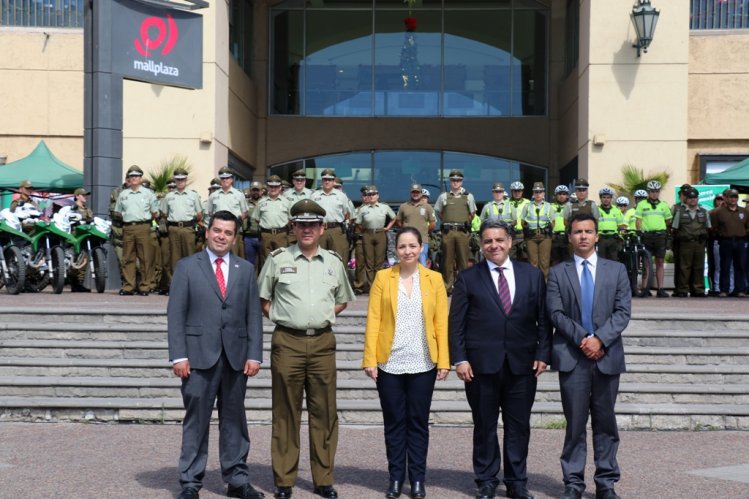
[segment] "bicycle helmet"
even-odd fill
[[[621,196],[616,199],[616,204],[619,205],[623,205],[628,206],[629,204],[629,199],[625,196]]]
[[[637,198],[644,198],[648,197],[647,193],[645,190],[639,189],[634,192],[634,197]]]
[[[647,183],[647,190],[660,190],[661,188],[661,183],[656,180],[652,180]]]
[[[556,187],[554,192],[555,196],[557,194],[564,193],[569,194],[569,188],[565,185],[560,185]]]
[[[518,181],[516,181],[511,183],[510,188],[512,190],[524,190],[524,186],[522,182]]]
[[[422,195],[428,198],[429,196],[430,198],[430,192],[426,188],[422,188],[421,193],[422,191]]]
[[[615,196],[615,192],[610,187],[606,186],[599,190],[599,196],[609,195],[610,196]]]

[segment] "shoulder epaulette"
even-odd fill
[[[343,263],[343,259],[342,258],[339,254],[332,250],[326,249],[329,253],[333,255]]]
[[[286,248],[284,247],[280,247],[282,248],[278,248],[270,253],[271,256],[274,257],[286,251]]]

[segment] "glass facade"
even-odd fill
[[[252,76],[253,27],[253,3],[249,0],[230,0],[229,9],[229,40],[230,52],[232,56],[243,70],[250,76]]]
[[[539,116],[547,113],[548,43],[548,5],[534,0],[455,1],[447,0],[421,0],[410,12],[401,0],[300,1],[290,0],[271,10],[271,77],[270,114],[322,116]]]
[[[745,29],[749,28],[749,0],[690,0],[690,29],[695,30],[715,30],[738,29]]]
[[[84,5],[83,0],[0,0],[0,26],[37,27],[82,28],[84,20]]]
[[[473,194],[479,204],[491,200],[491,185],[496,181],[503,182],[508,190],[512,181],[519,180],[524,183],[529,197],[532,182],[547,182],[547,169],[542,167],[496,157],[447,151],[415,151],[370,151],[321,156],[277,165],[270,168],[269,174],[276,174],[285,179],[290,179],[291,173],[303,167],[307,172],[309,188],[318,188],[321,171],[326,168],[334,168],[338,176],[342,179],[345,192],[354,202],[360,199],[359,190],[362,185],[374,184],[378,187],[381,201],[389,203],[400,203],[408,199],[410,183],[419,183],[431,193],[430,201],[434,203],[438,194],[449,188],[449,172],[453,169],[461,169],[464,174],[464,188]]]

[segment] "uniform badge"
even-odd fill
[[[740,214],[739,212],[739,217],[742,221],[744,218],[744,213],[742,212]]]
[[[335,275],[335,274],[332,268],[328,268],[327,271],[328,275],[332,277]]]
[[[297,273],[297,267],[287,266],[285,267],[281,267],[280,269],[280,273],[283,274],[293,274]]]
[[[420,212],[419,210],[421,216],[425,216],[426,215],[426,211],[424,207],[420,208]]]

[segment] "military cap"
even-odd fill
[[[242,191],[246,198],[249,198],[251,195],[251,190],[250,188],[246,188]]]
[[[302,199],[293,205],[290,210],[290,217],[293,222],[323,222],[326,211],[321,206],[311,199]]]
[[[74,191],[74,195],[88,195],[91,193],[88,191],[84,188],[78,188]]]
[[[734,197],[732,196],[738,197],[739,194],[737,190],[735,189],[726,189],[723,194],[724,194],[725,197]]]
[[[412,184],[411,187],[410,192],[414,192],[417,191],[421,192],[422,191],[422,187],[420,184],[416,183],[414,184]]]
[[[143,171],[140,167],[136,165],[133,165],[128,168],[126,177],[127,176],[141,176],[143,175]]]
[[[168,187],[171,188],[175,188],[176,186],[176,181],[174,178],[170,178],[167,184]]]
[[[543,182],[536,182],[533,184],[532,191],[534,192],[545,191],[545,188]]]
[[[692,188],[688,189],[690,190],[685,190],[685,193],[688,198],[697,198],[699,197],[699,193],[696,189]]]
[[[20,182],[19,187],[20,188],[33,188],[33,185],[31,181],[29,180],[24,180]]]
[[[450,179],[458,179],[462,180],[464,177],[463,172],[457,169],[454,169],[450,171],[449,176]]]
[[[492,191],[504,191],[504,186],[502,182],[495,182],[492,186]]]
[[[218,178],[214,178],[210,181],[209,190],[213,190],[221,188],[220,187],[220,182]]]
[[[252,183],[251,181],[250,188],[252,190],[262,190],[263,188],[263,183],[259,181],[253,181]]]
[[[327,168],[322,171],[321,176],[322,179],[333,179],[333,181],[336,177],[335,170],[333,169]]]
[[[150,189],[151,187],[151,182],[148,180],[143,180],[142,185],[144,187]]]
[[[282,185],[284,189],[292,188],[291,187],[291,183],[284,179],[281,182]]]
[[[363,194],[367,193],[369,191],[369,187],[371,186],[365,184],[360,187],[360,193]]]
[[[272,175],[266,180],[266,185],[270,187],[277,187],[282,185],[282,183],[281,178],[277,175]]]
[[[342,186],[343,184],[343,182],[341,178],[339,177],[335,177],[334,180],[334,185],[337,186]]]
[[[378,194],[378,190],[377,188],[374,184],[369,186],[368,187],[368,191],[366,191],[370,194]]]
[[[232,178],[233,174],[232,170],[228,167],[223,167],[219,170],[218,174],[219,178],[223,179],[228,178]]]
[[[584,178],[579,178],[575,180],[575,185],[576,189],[578,188],[583,189],[587,189],[589,186],[589,182]]]
[[[187,170],[183,168],[178,168],[174,170],[173,178],[176,180],[183,180],[187,178],[188,174]]]
[[[685,183],[680,186],[679,193],[687,193],[690,189],[691,191],[692,187],[691,184]]]
[[[306,173],[304,169],[300,169],[292,173],[292,178],[295,179],[301,178],[306,180]]]

